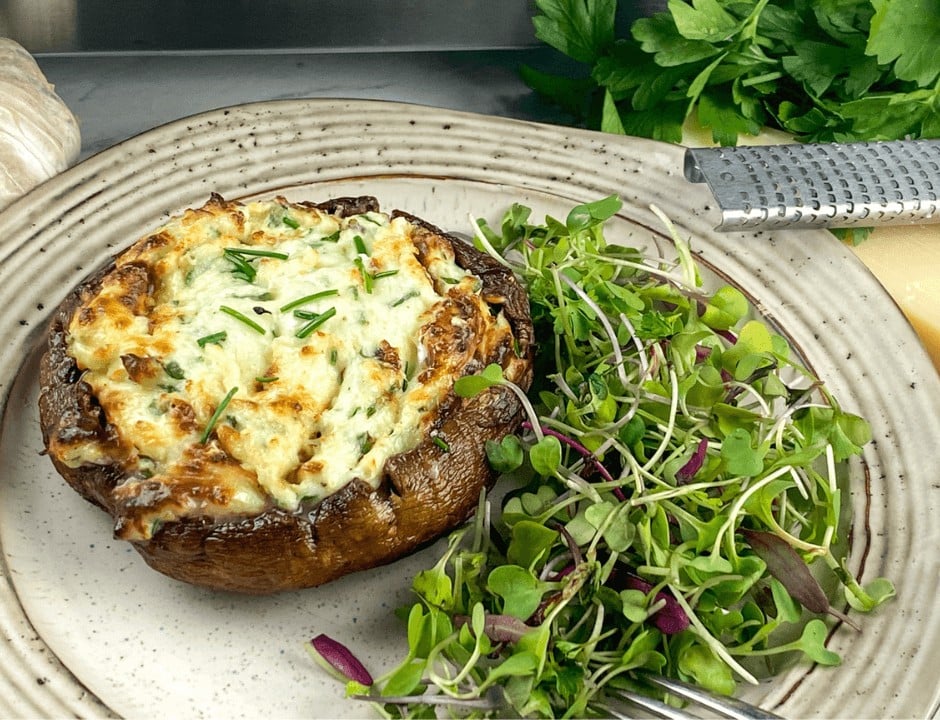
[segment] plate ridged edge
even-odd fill
[[[865,560],[864,579],[884,574],[896,579],[901,595],[895,607],[864,619],[865,633],[859,637],[845,628],[832,639],[832,647],[846,651],[846,667],[820,678],[823,671],[794,671],[765,700],[801,716],[912,717],[934,714],[938,705],[934,666],[940,645],[940,624],[929,615],[940,585],[937,558],[909,553],[916,545],[936,547],[939,532],[929,520],[938,510],[938,489],[932,486],[924,438],[939,437],[940,384],[920,343],[880,285],[852,254],[825,233],[718,234],[707,221],[705,190],[682,183],[680,148],[647,141],[411,105],[371,101],[293,100],[261,103],[214,111],[163,126],[101,153],[41,186],[0,214],[0,334],[4,349],[0,371],[0,395],[5,401],[22,360],[35,343],[50,311],[77,281],[124,244],[180,208],[201,203],[213,191],[232,197],[296,185],[393,174],[505,184],[508,206],[514,186],[583,201],[618,192],[630,206],[630,219],[658,229],[648,203],[659,205],[693,241],[693,249],[760,302],[765,313],[785,327],[836,395],[851,409],[870,418],[876,429],[875,445],[865,453],[871,475],[873,544]],[[0,715],[99,715],[108,713],[55,659],[30,627],[5,567],[0,592],[0,690]],[[31,275],[28,294],[20,292],[23,274]],[[895,687],[876,696],[888,676]]]

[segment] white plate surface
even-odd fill
[[[344,579],[327,587],[266,598],[249,598],[197,590],[155,574],[130,548],[112,540],[110,520],[67,488],[42,454],[36,407],[38,355],[48,314],[74,284],[113,253],[178,211],[204,202],[212,191],[229,198],[283,193],[292,199],[321,200],[341,194],[375,194],[386,209],[400,207],[451,229],[467,229],[470,214],[496,221],[514,201],[563,217],[571,205],[618,192],[626,206],[610,228],[614,239],[649,246],[661,230],[648,207],[653,202],[672,217],[703,262],[751,296],[765,315],[783,328],[845,407],[869,418],[875,439],[853,470],[856,525],[851,564],[865,580],[884,574],[896,582],[899,598],[872,615],[859,617],[864,633],[840,627],[829,642],[845,659],[838,669],[801,666],[745,694],[788,717],[916,718],[937,714],[940,614],[933,612],[940,585],[940,484],[936,470],[936,440],[940,435],[940,381],[914,333],[879,284],[849,251],[825,233],[715,234],[706,218],[710,197],[681,177],[682,149],[653,142],[408,105],[364,101],[312,100],[261,103],[220,110],[157,128],[87,160],[32,192],[0,214],[0,392],[4,402],[0,455],[0,717],[94,716],[223,718],[368,716],[368,710],[341,697],[341,688],[311,663],[301,644],[318,631],[346,640],[377,673],[398,660],[405,637],[391,611],[405,600],[411,574],[434,557],[434,549],[392,566]]]

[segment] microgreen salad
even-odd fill
[[[481,220],[475,233],[478,246],[512,269],[528,289],[537,337],[542,339],[529,396],[511,385],[527,407],[522,432],[487,446],[490,463],[503,474],[501,499],[483,497],[474,521],[452,534],[438,562],[412,579],[416,602],[404,610],[409,652],[397,667],[376,681],[340,641],[320,635],[309,646],[316,660],[348,681],[347,694],[369,698],[386,717],[434,717],[443,704],[455,716],[577,717],[606,715],[619,689],[643,689],[642,671],[659,672],[730,695],[739,681],[754,682],[801,656],[824,665],[838,665],[840,657],[825,647],[827,614],[855,625],[830,603],[841,594],[851,609],[868,612],[895,594],[890,580],[879,578],[862,587],[846,566],[845,465],[871,438],[868,422],[844,409],[792,352],[785,338],[753,314],[745,295],[728,285],[708,294],[688,243],[655,207],[673,242],[675,259],[645,256],[640,250],[604,240],[603,224],[620,210],[621,200],[611,197],[573,208],[564,222],[548,217],[540,225],[530,222],[531,209],[514,204],[497,231]],[[458,381],[454,391],[465,398],[506,382],[495,365]]]

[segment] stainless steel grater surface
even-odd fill
[[[692,182],[707,182],[721,209],[721,221],[716,229],[724,231],[802,227],[806,228],[871,227],[881,225],[915,223],[940,223],[940,139],[836,144],[796,144],[749,147],[695,148],[686,150],[684,176]]]

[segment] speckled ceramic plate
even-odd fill
[[[410,576],[435,550],[386,568],[346,578],[323,588],[259,599],[212,593],[177,583],[149,570],[132,549],[111,539],[110,519],[65,487],[42,454],[37,419],[37,359],[47,315],[73,285],[111,254],[176,211],[204,202],[213,190],[228,198],[279,193],[312,201],[350,192],[375,194],[386,208],[400,207],[453,229],[468,228],[470,214],[496,220],[513,201],[562,216],[572,204],[619,192],[627,204],[609,231],[618,240],[647,246],[660,230],[647,206],[655,202],[674,219],[704,263],[750,295],[764,314],[785,330],[843,404],[871,420],[876,438],[853,470],[856,525],[851,563],[864,579],[885,575],[895,579],[899,599],[861,622],[863,634],[841,626],[829,641],[845,660],[836,670],[801,666],[745,694],[789,717],[928,717],[937,710],[940,616],[933,611],[940,586],[940,494],[935,457],[940,428],[940,383],[915,335],[882,288],[854,256],[824,232],[718,235],[706,218],[707,194],[682,180],[680,147],[420,107],[375,102],[314,100],[265,103],[220,110],[161,127],[106,151],[52,180],[0,214],[0,389],[4,401],[0,456],[0,716],[329,717],[368,715],[368,709],[341,698],[341,688],[311,663],[302,646],[307,637],[324,630],[350,643],[376,672],[394,663],[405,646],[391,610],[404,600]]]

